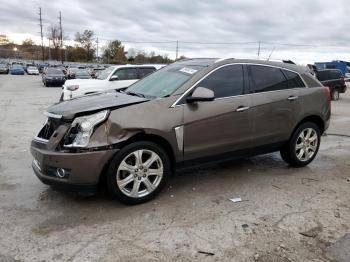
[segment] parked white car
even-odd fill
[[[39,75],[39,71],[37,67],[31,66],[30,65],[27,69],[27,74],[30,75]]]
[[[119,65],[109,67],[99,73],[97,79],[77,79],[67,80],[63,86],[62,93],[60,101],[69,100],[73,98],[79,97],[90,94],[101,92],[105,92],[109,90],[121,90],[125,89],[132,84],[142,78],[165,66],[166,65]]]

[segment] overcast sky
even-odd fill
[[[29,0],[2,0],[0,6],[0,32],[8,35],[11,40],[20,41],[28,37],[39,40],[38,7],[42,7],[45,35],[49,25],[58,22],[58,11],[62,12],[64,34],[72,41],[75,32],[87,29],[93,29],[103,44],[107,40],[115,39],[137,41],[179,41],[179,55],[184,55],[190,57],[239,57],[256,58],[258,50],[258,41],[262,41],[261,48],[261,58],[267,58],[275,46],[271,59],[291,59],[301,63],[337,59],[350,60],[350,5],[348,0],[235,0],[198,1],[190,0],[154,0],[150,1],[132,0],[125,1],[109,0],[92,1],[84,0],[61,0],[51,1]],[[163,44],[158,43],[136,44],[126,43],[126,49],[131,47],[148,51],[153,50],[160,54],[167,54],[174,59],[176,46],[176,42]],[[222,43],[232,44],[209,44],[187,43],[183,42]],[[311,46],[288,46],[279,44],[295,44]]]

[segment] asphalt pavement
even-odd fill
[[[321,147],[317,157],[308,167],[295,169],[283,162],[278,153],[269,154],[186,171],[173,176],[164,191],[153,201],[137,206],[127,206],[112,200],[103,193],[88,198],[73,194],[54,191],[36,178],[31,167],[32,158],[29,151],[30,141],[42,125],[45,118],[42,113],[51,104],[57,102],[60,96],[60,88],[47,88],[42,85],[40,76],[22,76],[0,75],[0,261],[249,261],[270,262],[305,261],[322,262],[329,261],[350,262],[350,91],[332,104],[332,120],[327,136],[322,137]],[[240,197],[243,201],[234,203],[228,199]]]

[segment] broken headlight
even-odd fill
[[[107,119],[109,112],[109,110],[105,110],[94,114],[75,118],[71,126],[71,128],[69,134],[70,140],[71,143],[64,145],[67,147],[85,147],[89,144],[90,138],[93,132],[95,127],[99,124],[103,122]]]

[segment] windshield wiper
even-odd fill
[[[124,92],[129,95],[136,96],[140,97],[145,98],[145,95],[142,95],[144,94],[129,91],[128,92]]]

